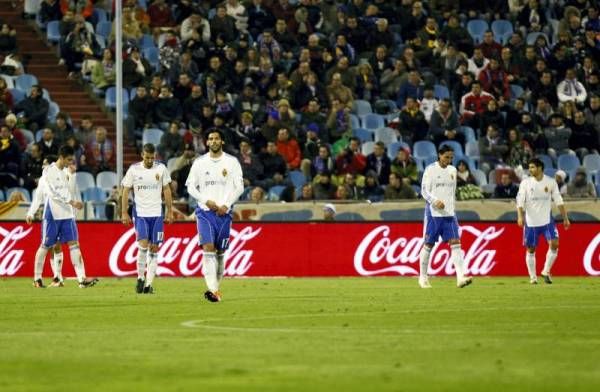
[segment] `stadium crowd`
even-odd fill
[[[356,0],[146,1],[124,0],[122,28],[125,43],[123,71],[127,142],[134,147],[150,141],[158,146],[159,155],[171,170],[176,198],[188,198],[184,184],[193,159],[206,151],[204,135],[209,128],[221,128],[226,138],[226,151],[238,157],[243,168],[247,200],[396,200],[418,198],[420,177],[426,165],[436,159],[436,147],[447,142],[454,148],[458,177],[458,198],[463,200],[488,197],[515,198],[518,181],[527,174],[527,161],[536,155],[545,161],[547,175],[555,176],[565,196],[596,197],[600,182],[600,8],[594,0],[536,0],[480,1]],[[41,160],[66,141],[76,147],[78,170],[93,173],[114,170],[113,142],[89,117],[75,127],[63,112],[48,122],[48,106],[40,86],[33,86],[26,98],[15,104],[7,85],[0,78],[0,112],[5,119],[0,135],[0,172],[31,191],[41,172]],[[72,78],[81,78],[109,103],[115,99],[114,27],[111,2],[44,0],[35,19],[49,34],[56,32],[60,55]],[[9,25],[0,22],[0,51],[19,53]],[[41,140],[33,144],[22,131],[41,131]]]

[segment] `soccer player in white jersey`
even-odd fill
[[[152,285],[156,274],[157,266],[157,253],[160,245],[164,239],[163,220],[168,223],[172,223],[172,196],[170,188],[171,178],[165,165],[155,160],[155,145],[148,143],[143,146],[142,157],[142,162],[131,165],[122,181],[123,190],[121,204],[122,223],[126,225],[132,224],[128,211],[129,193],[133,188],[134,198],[133,217],[138,245],[137,266],[137,274],[136,293],[153,294],[154,290]],[[163,219],[162,211],[162,197],[163,193],[165,202],[165,215]]]
[[[235,157],[223,152],[223,135],[219,129],[213,129],[208,132],[207,144],[210,151],[195,160],[190,170],[186,183],[188,193],[198,201],[196,213],[199,242],[203,249],[203,272],[208,290],[205,293],[205,298],[211,302],[217,302],[221,300],[219,288],[224,272],[224,253],[228,248],[233,206],[244,190],[242,171],[239,161]]]
[[[85,268],[78,241],[78,234],[74,216],[74,209],[81,209],[83,206],[82,202],[73,196],[68,173],[65,169],[74,163],[74,151],[72,147],[64,145],[59,150],[59,156],[56,162],[43,169],[42,179],[45,193],[42,235],[42,243],[36,252],[34,270],[34,287],[44,288],[43,282],[41,278],[44,262],[49,249],[53,248],[59,242],[68,244],[71,258],[80,288],[91,287],[97,283],[99,279],[86,279]],[[31,222],[32,216],[27,215],[27,223]]]
[[[524,244],[526,248],[526,262],[531,284],[537,284],[536,263],[536,249],[539,236],[543,235],[549,244],[545,262],[541,275],[547,284],[552,284],[551,269],[557,257],[558,251],[558,232],[552,216],[552,202],[557,205],[563,219],[563,223],[565,230],[571,226],[564,203],[557,184],[554,178],[544,175],[544,163],[540,160],[535,158],[530,160],[528,165],[530,176],[521,181],[516,199],[517,205],[517,222],[520,227],[524,227]]]
[[[472,283],[472,278],[465,276],[463,254],[461,247],[459,226],[455,213],[455,196],[457,176],[457,170],[452,164],[454,153],[451,147],[444,145],[438,149],[438,160],[427,167],[423,175],[421,188],[423,197],[426,201],[424,224],[424,245],[420,254],[420,270],[419,285],[423,288],[430,288],[427,272],[432,248],[440,236],[443,242],[448,242],[451,249],[451,259],[455,267],[457,280],[457,287],[462,288]]]
[[[51,259],[51,265],[53,273],[53,279],[50,287],[64,287],[64,280],[62,274],[62,269],[63,255],[61,243],[57,242],[51,250],[52,254]],[[35,214],[40,206],[44,205],[46,194],[44,177],[40,177],[36,191],[26,215],[26,221],[28,224],[32,224]],[[43,160],[42,167],[44,169],[50,164],[56,161],[57,157],[53,155],[49,155]]]

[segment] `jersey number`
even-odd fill
[[[229,242],[229,238],[225,238],[227,239],[223,239],[221,245],[221,249],[226,249],[228,246]]]

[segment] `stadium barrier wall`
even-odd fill
[[[417,276],[419,267],[419,252],[422,246],[422,222],[306,223],[250,223],[234,223],[226,261],[226,276],[305,277],[334,276]],[[468,272],[472,276],[527,276],[522,243],[522,229],[513,223],[489,222],[461,222],[463,248]],[[80,241],[88,276],[135,277],[137,247],[133,228],[114,223],[99,223],[83,222],[78,224]],[[554,275],[600,276],[600,223],[579,223],[566,231],[559,224],[560,246],[558,259],[553,270]],[[201,276],[202,251],[198,246],[195,224],[190,222],[165,225],[165,241],[160,248],[158,272],[160,276],[186,277]],[[34,256],[41,239],[39,221],[31,226],[18,222],[0,222],[0,277],[32,277]],[[454,275],[448,245],[439,245],[434,248],[429,271],[431,275]],[[539,271],[542,267],[547,247],[543,239],[537,253]],[[74,276],[66,247],[63,247],[65,256],[64,268],[65,276]],[[49,262],[45,264],[44,277],[51,276]]]

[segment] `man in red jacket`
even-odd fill
[[[282,155],[286,163],[288,170],[295,170],[299,168],[301,161],[301,151],[298,142],[294,139],[290,137],[290,131],[285,127],[281,127],[278,132],[276,146],[277,144],[277,150],[280,155]]]
[[[482,88],[487,92],[493,95],[498,99],[502,97],[506,100],[510,100],[510,92],[508,75],[500,65],[498,58],[491,58],[489,64],[480,72],[479,77]]]
[[[479,115],[484,111],[487,106],[487,103],[494,98],[492,95],[482,90],[480,81],[474,81],[471,86],[471,91],[463,96],[461,100],[460,111],[462,124],[468,125],[475,129],[479,127]]]

